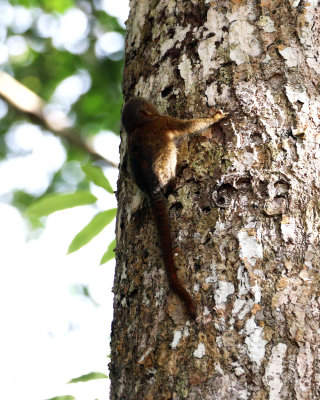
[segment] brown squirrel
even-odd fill
[[[122,114],[122,124],[128,136],[128,146],[129,162],[135,180],[139,188],[148,196],[158,233],[164,264],[171,287],[184,303],[187,310],[192,318],[196,319],[196,308],[190,295],[181,284],[177,275],[173,255],[171,233],[166,201],[163,193],[165,188],[176,175],[177,154],[176,139],[205,130],[228,115],[219,110],[210,118],[206,118],[186,120],[159,114],[155,106],[142,98],[136,96],[125,103]]]

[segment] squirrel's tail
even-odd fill
[[[167,273],[170,284],[172,288],[184,303],[187,310],[191,317],[194,319],[196,318],[196,310],[191,296],[181,284],[177,275],[173,257],[172,240],[166,201],[162,193],[160,191],[149,195],[150,203],[157,229],[165,268]]]

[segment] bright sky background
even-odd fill
[[[99,199],[96,207],[85,206],[54,213],[47,218],[45,230],[37,237],[30,238],[26,223],[16,209],[4,202],[0,204],[0,283],[1,319],[0,342],[0,399],[11,400],[43,400],[60,395],[74,395],[79,400],[109,399],[106,380],[98,380],[86,383],[65,384],[71,379],[93,371],[107,372],[113,297],[111,291],[113,283],[114,261],[99,266],[101,257],[114,237],[114,223],[110,225],[90,243],[75,253],[66,256],[67,249],[72,239],[91,219],[97,211],[116,207],[115,197],[95,186],[92,191]],[[24,154],[0,163],[0,199],[7,199],[12,188],[19,188],[33,194],[40,194],[48,183],[50,177],[65,161],[65,151],[57,138],[29,124],[16,126],[6,137],[9,148]],[[66,111],[78,97],[90,88],[90,77],[80,71],[79,75],[64,81],[56,91],[54,100],[64,99],[65,103],[61,105]],[[81,51],[81,46],[75,47],[74,43],[86,28],[86,22],[83,18],[83,13],[73,9],[62,25],[61,37],[71,39],[63,44],[73,51]],[[95,144],[101,153],[118,163],[119,138],[111,132],[101,132],[96,139]],[[102,4],[104,9],[124,23],[128,13],[128,0],[104,0]],[[97,55],[116,52],[123,44],[119,38],[109,33],[102,38],[96,49]],[[0,65],[11,52],[23,52],[25,43],[17,35],[15,41],[4,50],[0,42]],[[28,25],[27,13],[22,19],[23,7],[16,15],[7,8],[8,15],[17,19],[17,30],[21,28],[22,21]],[[107,167],[105,173],[114,189],[116,188],[117,170]],[[87,285],[93,301],[79,294],[79,285]],[[70,176],[68,169],[78,170],[78,165],[69,163],[64,172],[66,181]],[[6,112],[6,103],[0,101],[0,119]],[[0,31],[4,10],[0,8]],[[67,98],[66,93],[72,93],[75,97]],[[72,16],[72,24],[67,22]],[[55,40],[59,43],[59,34]],[[47,21],[41,21],[49,26]]]

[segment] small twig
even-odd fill
[[[72,129],[68,127],[68,118],[66,114],[59,110],[47,111],[46,109],[47,103],[40,97],[8,74],[0,70],[0,96],[18,110],[27,114],[36,120],[37,124],[49,130],[55,135],[64,139],[71,144],[74,145],[88,153],[94,160],[99,160],[113,167],[118,168],[117,164],[107,159],[97,152]]]

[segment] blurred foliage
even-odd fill
[[[49,105],[61,110],[68,115],[72,124],[71,128],[85,140],[92,140],[98,133],[107,130],[118,134],[122,100],[121,85],[123,62],[123,47],[125,30],[115,17],[108,15],[103,8],[103,2],[99,0],[84,1],[60,0],[0,0],[0,67],[24,85],[43,98]],[[103,170],[92,164],[89,155],[66,141],[61,141],[65,149],[65,157],[60,166],[48,172],[49,180],[45,186],[39,185],[38,190],[30,190],[26,187],[13,187],[10,193],[0,193],[0,200],[8,201],[22,212],[30,221],[29,226],[36,228],[43,226],[43,216],[58,210],[95,202],[96,198],[90,192],[92,182],[113,194],[113,190],[105,174],[109,169]],[[29,151],[10,145],[10,133],[22,122],[34,123],[29,116],[22,113],[0,100],[0,165],[15,158],[22,157],[25,151],[27,156]],[[70,246],[69,251],[74,251],[89,241],[107,225],[115,215],[114,209],[97,214],[94,218],[76,237]],[[42,127],[43,135],[48,134]],[[39,165],[39,170],[46,167]]]
[[[46,400],[75,400],[76,398],[74,396],[70,395],[65,395],[61,396],[57,396]]]
[[[6,72],[45,100],[49,105],[66,114],[71,122],[70,129],[80,135],[85,142],[92,141],[96,135],[106,130],[118,135],[122,101],[121,84],[122,75],[125,31],[116,18],[109,15],[103,10],[103,0],[0,0],[0,69]],[[93,185],[101,186],[109,195],[114,193],[107,177],[109,169],[96,166],[85,151],[71,144],[67,140],[55,139],[61,145],[48,141],[50,133],[27,115],[9,105],[0,97],[0,174],[2,182],[11,179],[12,185],[1,185],[0,201],[12,204],[29,220],[29,226],[35,230],[43,227],[46,215],[59,210],[82,205],[95,203],[97,199],[91,192]],[[115,218],[116,209],[103,211],[96,207],[96,214],[91,221],[74,239],[70,245],[69,252],[75,251],[87,243]],[[74,379],[70,382],[85,382],[95,379],[106,379],[106,375],[98,371]],[[114,257],[115,242],[113,240],[103,257],[108,260]],[[6,165],[14,165],[18,171],[16,182],[7,171]],[[28,159],[34,156],[38,164],[35,169],[27,168]],[[66,395],[53,398],[49,400],[73,400],[74,396]],[[84,285],[81,294],[90,297],[88,290]],[[39,152],[39,142],[48,146]]]
[[[61,25],[61,13],[66,12],[72,6],[76,6],[73,1],[49,0],[38,1],[34,0],[17,0],[11,3],[29,7],[37,7],[30,9],[33,19],[31,26],[22,34],[28,46],[25,54],[19,56],[13,56],[1,67],[14,76],[14,77],[46,100],[50,102],[56,88],[64,79],[78,73],[80,71],[85,71],[89,74],[91,81],[91,86],[85,95],[80,97],[72,106],[68,113],[74,118],[74,125],[82,135],[92,135],[103,129],[108,129],[118,133],[120,110],[122,102],[121,89],[121,83],[123,60],[122,54],[115,59],[112,53],[103,57],[97,57],[95,48],[102,35],[108,32],[117,32],[123,35],[125,32],[116,19],[93,7],[97,2],[79,2],[77,10],[86,16],[88,25],[87,32],[69,46],[70,52],[61,43],[57,44],[54,36],[59,31],[46,38],[51,33],[49,28],[47,33],[39,30],[39,21],[45,17],[51,16],[52,20],[48,19],[52,25]],[[12,123],[18,119],[16,111],[10,111],[1,122],[1,133],[5,134]],[[7,42],[10,37],[17,35],[8,26],[7,31]],[[86,43],[83,50],[81,45],[82,41]],[[0,6],[7,3],[0,0]]]
[[[99,372],[92,372],[90,373],[89,373],[73,379],[68,382],[68,383],[87,382],[92,380],[101,379],[105,379],[109,377],[103,373]]]
[[[18,5],[22,5],[26,7],[40,7],[49,12],[54,11],[63,12],[75,4],[75,2],[71,0],[11,0],[11,4]]]
[[[68,382],[67,383],[69,384],[80,383],[80,384],[94,380],[101,379],[106,379],[109,377],[105,374],[100,372],[91,372],[89,373],[72,379]],[[67,395],[63,396],[60,396],[52,398],[46,400],[75,400],[77,399],[73,396]],[[97,400],[99,399],[94,399]]]
[[[1,23],[1,29],[7,30],[0,35],[4,45],[9,44],[11,39],[23,38],[26,48],[25,53],[18,55],[9,53],[9,58],[1,64],[1,68],[9,73],[48,102],[57,102],[53,97],[58,85],[65,79],[84,71],[89,81],[89,88],[70,105],[60,105],[71,117],[75,130],[85,137],[92,136],[102,130],[110,130],[118,134],[119,130],[120,109],[122,104],[121,82],[123,63],[123,50],[116,52],[116,58],[112,52],[103,56],[97,54],[96,48],[103,35],[109,32],[117,32],[124,36],[125,30],[118,22],[116,18],[109,15],[99,8],[99,1],[45,0],[14,0],[10,4],[6,1],[0,0],[0,15],[4,6],[10,7],[14,10],[26,7],[32,20],[26,30],[22,32],[17,32],[17,21],[7,25]],[[63,34],[63,18],[68,12],[77,10],[82,18],[80,22],[87,25],[80,34],[72,40],[57,38]],[[8,150],[6,143],[3,137],[17,120],[26,119],[26,117],[10,107],[6,115],[1,119],[0,130],[0,157],[6,157]],[[68,159],[79,159],[76,150],[67,148],[68,152]],[[44,31],[43,25],[48,20],[48,30]],[[15,42],[11,41],[12,47]]]

